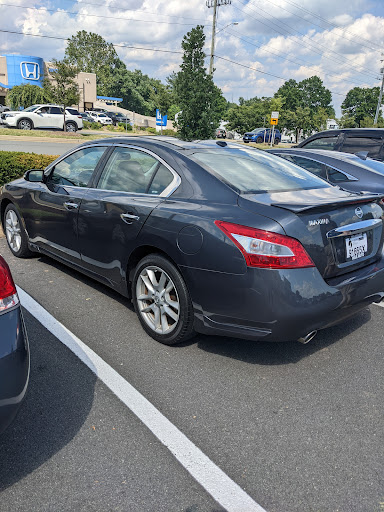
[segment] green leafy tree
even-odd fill
[[[8,105],[12,108],[16,110],[20,107],[26,108],[32,105],[37,104],[44,103],[49,101],[46,90],[37,85],[24,84],[24,85],[15,86],[11,89],[7,95],[6,100]]]
[[[69,63],[67,59],[60,60],[52,59],[52,67],[53,71],[51,71],[52,80],[45,78],[44,83],[44,89],[51,102],[64,106],[64,129],[66,132],[65,113],[65,107],[73,105],[78,105],[80,98],[79,89],[75,79],[78,73],[78,68],[70,63]]]
[[[103,37],[95,33],[82,30],[77,33],[69,39],[65,52],[65,59],[71,64],[77,67],[79,71],[91,73],[96,73],[97,77],[97,93],[104,96],[107,92],[106,88],[116,68],[121,67],[122,63],[119,58],[112,43],[107,43]]]
[[[353,118],[353,127],[362,127],[362,123],[366,124],[365,118],[368,117],[374,118],[376,111],[379,94],[379,87],[366,88],[356,87],[348,92],[341,106],[343,117],[343,119],[351,124]],[[379,118],[381,122],[383,120],[381,112],[379,114]],[[342,125],[346,127],[345,124]]]
[[[222,95],[220,89],[215,86],[211,75],[207,74],[204,62],[206,56],[203,50],[205,42],[205,36],[203,30],[203,26],[197,26],[187,33],[182,42],[183,56],[183,62],[175,80],[175,90],[177,102],[182,112],[178,118],[178,128],[180,137],[185,140],[200,139],[208,139],[213,137],[215,130],[219,125],[221,115],[220,110],[221,97]]]

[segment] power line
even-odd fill
[[[179,25],[194,25],[194,23],[185,23],[162,21],[158,20],[156,21],[139,19],[122,17],[108,16],[91,14],[87,13],[83,13],[76,11],[55,10],[46,8],[40,8],[28,6],[22,6],[14,4],[8,4],[4,3],[0,5],[1,6],[8,6],[18,8],[24,8],[31,9],[39,11],[49,12],[55,14],[62,14],[60,13],[89,17],[108,19],[122,20],[129,21],[134,21],[146,23],[160,24]]]
[[[115,47],[126,48],[131,49],[135,49],[147,51],[159,52],[177,54],[183,54],[183,52],[181,51],[170,50],[151,48],[139,47],[130,45],[116,44],[110,43]],[[16,34],[26,36],[45,38],[59,40],[69,41],[71,39],[66,37],[52,36],[37,34],[29,34],[21,32],[13,31],[6,30],[0,29],[0,33],[5,33]],[[90,45],[97,46],[101,46],[101,44],[94,43],[90,43]]]
[[[259,7],[257,11],[253,9],[247,4],[239,0],[243,5],[247,7],[252,11],[256,13],[269,22],[269,24],[264,22],[248,13],[236,6],[233,6],[247,16],[253,19],[279,33],[288,39],[297,40],[301,45],[310,49],[315,53],[322,56],[324,52],[319,48],[323,47],[328,52],[336,54],[338,58],[330,56],[326,58],[340,64],[349,64],[356,72],[376,78],[372,71],[364,68],[365,72],[361,71],[355,67],[351,66],[351,62],[342,55],[320,44],[309,42],[306,43],[293,34],[290,30],[280,27],[274,22],[268,19],[267,17],[260,13],[260,11],[267,12]],[[293,28],[271,15],[271,16],[279,21],[282,25],[286,25],[290,29],[294,30]],[[308,36],[299,32],[300,35],[308,39]],[[274,28],[270,23],[278,27],[279,28]],[[281,32],[283,29],[286,33]],[[289,36],[285,33],[291,34]]]

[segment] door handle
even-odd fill
[[[64,202],[63,204],[66,209],[69,210],[75,210],[79,208],[79,204],[72,202]]]
[[[120,216],[124,222],[128,223],[126,224],[131,224],[135,221],[139,221],[140,219],[140,217],[132,214],[124,213],[126,214],[121,214]]]

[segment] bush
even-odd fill
[[[171,129],[163,129],[162,132],[163,135],[176,137],[178,136],[177,132]]]
[[[145,130],[148,132],[152,134],[156,134],[157,133],[156,128],[152,127],[149,127]]]
[[[83,121],[83,128],[86,129],[92,129],[92,128],[94,124],[95,123],[92,123],[88,121]]]
[[[25,172],[30,169],[43,169],[49,165],[54,160],[58,157],[58,155],[54,156],[50,155],[42,155],[31,153],[4,151],[0,151],[0,186],[18,178],[22,177]]]
[[[124,122],[119,122],[118,125],[120,128],[123,127],[125,131],[125,127],[127,127],[127,131],[132,131],[133,128],[132,127],[129,122],[128,124],[127,122],[127,126]]]

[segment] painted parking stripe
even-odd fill
[[[382,307],[384,307],[384,303],[382,302],[378,303],[372,303],[375,305]]]
[[[229,512],[267,512],[258,504],[237,484],[232,480],[157,409],[127,381],[92,350],[49,313],[25,291],[17,287],[22,306],[31,314],[50,332],[76,355],[152,432],[206,491],[223,507]]]

